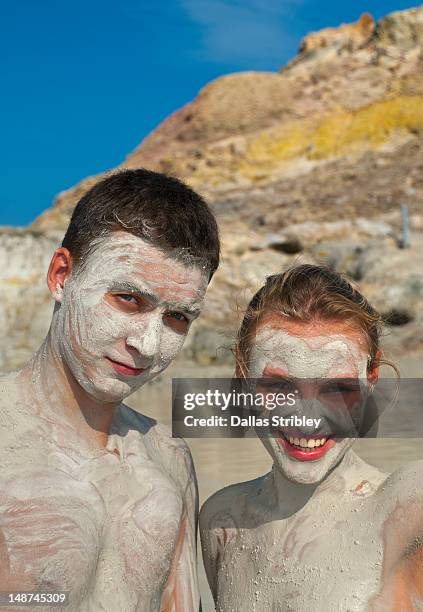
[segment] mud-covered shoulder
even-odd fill
[[[121,416],[129,427],[138,430],[143,437],[144,443],[147,448],[150,455],[156,463],[160,464],[165,472],[185,491],[188,486],[195,481],[195,472],[192,457],[188,444],[181,438],[173,438],[171,429],[152,418],[144,415],[126,406],[122,405],[120,411]]]
[[[421,504],[423,517],[423,460],[418,460],[409,463],[399,468],[389,475],[379,488],[379,492],[386,503],[388,501],[394,504],[401,503],[399,504],[415,502]]]
[[[122,427],[139,431],[140,433],[144,435],[148,433],[150,429],[157,425],[157,421],[156,420],[141,413],[122,403],[119,407],[118,412],[115,419],[117,428]]]
[[[211,530],[221,528],[229,528],[235,525],[242,526],[243,522],[249,523],[249,510],[251,503],[257,495],[261,488],[265,475],[253,480],[243,482],[230,485],[219,490],[207,499],[203,505],[200,512],[200,530]]]
[[[262,485],[263,476],[254,480],[230,485],[216,492],[203,505],[200,514],[200,528],[201,544],[204,564],[209,584],[214,600],[217,601],[218,587],[218,580],[221,564],[228,549],[237,539],[240,530],[251,525],[250,506],[251,502],[256,496]]]
[[[24,405],[20,396],[20,387],[18,379],[18,372],[11,372],[13,373],[0,374],[0,429],[2,441],[6,442],[7,433],[18,435],[24,431],[31,427],[31,415],[30,407]]]

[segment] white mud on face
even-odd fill
[[[256,378],[261,377],[266,367],[272,367],[280,369],[295,378],[329,378],[351,374],[360,379],[365,379],[367,375],[368,355],[357,342],[341,334],[304,337],[293,335],[284,330],[265,327],[258,332],[252,348],[249,367],[249,376]]]
[[[249,377],[259,378],[273,372],[275,377],[286,376],[296,379],[331,379],[345,377],[357,378],[361,389],[360,402],[352,409],[340,406],[335,410],[321,403],[318,399],[297,401],[295,411],[311,418],[319,418],[328,427],[340,432],[346,432],[345,437],[338,439],[318,461],[299,461],[292,458],[278,441],[272,437],[261,439],[275,464],[289,480],[306,484],[321,481],[340,460],[354,441],[354,435],[363,419],[362,413],[367,395],[367,377],[368,355],[363,349],[358,340],[340,333],[315,335],[295,335],[277,327],[266,326],[258,331],[252,347],[249,366]],[[329,432],[323,429],[320,437],[325,437]],[[277,411],[283,416],[288,408]]]
[[[207,285],[207,275],[204,270],[177,262],[141,239],[126,233],[117,232],[98,241],[80,269],[66,280],[63,291],[54,296],[61,306],[55,309],[51,329],[52,347],[54,352],[65,360],[75,378],[87,393],[98,399],[106,401],[119,401],[156,376],[167,367],[182,348],[187,332],[180,332],[165,323],[165,313],[172,310],[185,312],[190,322],[201,310]],[[136,293],[144,296],[150,305],[141,312],[128,314],[114,307],[104,297],[110,292],[126,294]],[[141,376],[130,377],[117,374],[106,361],[107,357],[136,368],[146,368]]]

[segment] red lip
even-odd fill
[[[135,376],[139,375],[147,369],[145,368],[134,368],[113,360],[107,357],[106,358],[110,363],[115,370],[119,373],[128,376]]]
[[[324,445],[307,451],[299,448],[293,445],[284,437],[281,437],[277,439],[278,444],[282,446],[286,450],[289,455],[298,460],[303,461],[307,461],[318,460],[330,450],[336,443],[335,439],[331,438],[327,439]]]

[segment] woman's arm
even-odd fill
[[[391,605],[393,609],[406,612],[415,610],[417,605],[423,603],[423,461],[416,461],[404,466],[390,475],[383,485],[382,505],[380,509],[386,516],[383,526],[382,534],[383,542],[383,552],[381,590],[375,600],[378,605]]]

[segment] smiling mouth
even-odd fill
[[[277,438],[278,444],[284,448],[291,457],[301,461],[308,461],[317,460],[324,456],[336,443],[335,439],[331,436],[323,437],[310,436],[306,437],[289,436],[284,434],[285,433],[281,432],[281,437]]]
[[[113,360],[106,356],[106,359],[118,373],[128,376],[136,376],[141,374],[147,370],[147,368],[135,368],[119,362]]]

